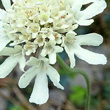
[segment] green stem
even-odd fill
[[[71,73],[77,74],[77,73],[82,75],[85,79],[87,84],[87,96],[86,94],[87,97],[85,105],[86,103],[85,107],[85,110],[89,110],[90,106],[90,101],[91,91],[90,82],[88,77],[84,71],[77,69],[73,69],[66,65],[64,61],[63,61],[59,55],[57,55],[57,60],[62,68]]]

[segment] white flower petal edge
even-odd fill
[[[68,55],[70,62],[70,66],[72,69],[75,65],[75,61],[74,52],[69,50],[65,45],[65,50]]]
[[[50,64],[55,64],[56,62],[56,53],[54,52],[50,54],[49,57]]]
[[[75,51],[75,55],[79,58],[87,62],[87,63],[96,65],[101,64],[103,65],[107,63],[107,61],[106,57],[102,54],[95,53],[87,50],[80,47],[78,47]]]
[[[6,47],[1,51],[0,52],[0,56],[9,56],[14,55],[21,52],[22,48],[21,46],[15,46],[14,48],[10,47]]]
[[[4,18],[6,14],[7,14],[5,10],[1,9],[0,10],[0,21],[3,22],[1,20]],[[1,27],[1,23],[0,25]],[[0,29],[0,31],[1,31],[1,30]]]
[[[47,77],[44,70],[43,72],[42,70],[42,73],[39,73],[36,78],[35,80],[35,84],[31,95],[29,100],[31,103],[35,103],[40,105],[46,103],[49,97],[48,83],[48,81]]]
[[[47,75],[48,75],[50,79],[56,87],[62,89],[63,91],[64,87],[59,83],[60,81],[60,76],[58,72],[57,73],[56,68],[55,70],[52,66],[48,65],[47,69],[48,67],[47,71]]]
[[[12,57],[8,57],[0,66],[0,78],[5,78],[8,74],[9,76],[9,73],[13,70],[16,65],[18,60],[17,59],[16,57],[10,56]]]
[[[88,4],[89,3],[99,1],[97,0],[84,0],[83,4]]]
[[[78,25],[86,26],[90,25],[95,21],[93,19],[87,20],[81,19],[83,20],[76,20],[76,23],[80,24]]]
[[[38,72],[35,66],[29,69],[21,76],[18,84],[20,88],[24,88],[28,86],[31,81],[36,75]]]
[[[84,0],[73,0],[72,6],[72,10],[80,11],[81,8],[83,4]]]
[[[60,79],[60,75],[58,73],[53,67],[49,65],[49,60],[45,58],[42,58],[42,57],[38,59],[34,57],[31,57],[29,61],[28,60],[27,65],[32,66],[31,68],[24,73],[21,77],[19,81],[19,86],[20,88],[24,88],[28,86],[32,79],[36,76],[34,87],[31,95],[29,101],[33,103],[40,104],[38,105],[46,103],[48,99],[49,95],[48,94],[48,84],[47,75],[48,75],[50,79],[56,87],[61,88],[59,89],[64,89],[62,85],[59,83]],[[33,65],[34,63],[34,67]]]
[[[10,39],[6,36],[0,36],[0,51],[2,51],[5,46],[10,42]]]
[[[24,52],[22,52],[22,53],[19,57],[19,62],[18,60],[20,70],[24,72],[24,69],[26,64],[26,60],[24,54]]]
[[[99,64],[103,64],[103,65],[107,63],[107,61],[106,57],[102,54],[94,53],[80,47],[80,45],[87,45],[98,46],[102,43],[103,39],[101,35],[94,33],[89,34],[85,35],[75,36],[75,34],[71,32],[69,32],[64,39],[62,46],[65,48],[66,53],[67,53],[70,60],[70,66],[72,69],[75,65],[75,61],[74,56],[75,55],[79,58],[89,63],[90,64],[98,65]],[[93,39],[94,37],[94,41]]]
[[[35,80],[35,84],[31,95],[29,101],[32,103],[36,103],[40,105],[46,103],[49,97],[48,84],[47,76],[46,76],[45,72],[43,73],[39,73],[36,78]]]
[[[99,46],[101,43],[102,45],[103,39],[104,38],[100,35],[95,33],[89,33],[91,34],[81,35],[76,36],[77,42],[81,45],[86,45]]]
[[[11,1],[9,0],[1,0],[3,5],[6,11],[7,10],[11,8]]]

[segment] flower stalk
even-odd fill
[[[85,105],[85,110],[89,110],[90,106],[90,101],[91,93],[91,89],[90,85],[91,87],[89,79],[85,72],[79,69],[73,69],[71,68],[67,65],[66,64],[57,53],[57,60],[61,67],[67,71],[74,74],[78,74],[76,73],[80,74],[85,78],[87,86],[87,90],[86,99],[87,97]]]

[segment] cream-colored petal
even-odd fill
[[[83,1],[85,0],[73,0],[72,9],[74,11],[79,11],[81,8],[83,4]]]
[[[60,76],[58,72],[57,73],[56,68],[55,70],[52,66],[48,65],[47,74],[48,75],[50,79],[57,88],[59,88],[63,90],[65,88],[59,83],[60,81]]]
[[[37,76],[35,80],[35,82],[33,90],[29,100],[31,103],[35,103],[40,105],[46,103],[49,97],[48,84],[48,80],[45,72],[44,71],[40,71],[40,72]]]
[[[22,48],[21,46],[15,46],[14,48],[10,47],[6,47],[0,52],[0,56],[8,56],[16,54],[21,52]]]
[[[35,67],[33,67],[29,69],[21,76],[18,84],[20,88],[24,88],[28,86],[32,79],[35,77],[39,70],[34,66]]]
[[[75,55],[79,58],[87,62],[87,63],[96,65],[101,64],[103,65],[107,63],[107,58],[102,54],[95,53],[88,50],[84,49],[80,47],[77,47],[75,50]]]
[[[2,20],[5,16],[6,15],[6,11],[2,9],[0,9],[0,20]],[[1,22],[3,21],[0,21],[0,23]],[[0,24],[1,27],[1,23]],[[0,29],[0,31],[1,31],[1,30]]]
[[[77,23],[82,26],[86,26],[90,25],[95,21],[92,19],[88,20],[82,19],[78,19],[80,20],[76,20],[76,24]]]
[[[3,31],[3,23],[4,22],[0,21],[0,36],[3,34],[1,34]],[[0,18],[1,21],[1,17]],[[1,16],[1,13],[0,15]]]
[[[74,47],[73,50],[68,50],[68,49],[65,45],[65,50],[69,58],[70,62],[70,66],[72,69],[75,65],[74,50]]]
[[[10,39],[8,37],[4,36],[0,36],[0,51],[2,51],[6,45],[10,42]]]
[[[11,9],[11,1],[9,0],[1,0],[3,5],[5,9],[6,10]]]
[[[29,57],[31,58],[27,61],[26,65],[32,66],[36,66],[39,67],[40,61],[40,60],[34,57]]]
[[[83,11],[80,12],[82,13],[80,13],[82,17],[80,18],[83,19],[89,19],[103,12],[104,10],[107,6],[106,2],[104,1],[106,0],[98,0],[89,6]]]
[[[86,4],[97,1],[99,0],[84,0],[83,4]]]
[[[55,52],[58,53],[62,52],[63,50],[63,48],[59,46],[55,46]]]
[[[64,49],[59,46],[55,46],[55,51],[49,54],[49,60],[50,64],[55,64],[56,62],[56,53],[59,53],[63,51],[63,50]]]
[[[19,57],[20,61],[19,59],[19,64],[20,70],[24,72],[24,69],[26,64],[26,60],[24,55],[22,53]]]
[[[47,52],[45,48],[43,48],[41,52],[41,56],[45,57],[47,54]]]
[[[100,35],[95,33],[91,33],[91,34],[82,35],[76,36],[77,41],[79,44],[80,45],[86,45],[99,46],[103,41],[103,37]]]
[[[12,57],[8,57],[0,66],[0,78],[5,78],[14,68],[17,64],[18,60],[16,57],[10,56]]]
[[[49,60],[50,64],[55,64],[56,62],[56,53],[54,52],[50,54],[49,55]]]

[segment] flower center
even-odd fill
[[[61,40],[64,35],[63,33],[67,33],[68,31],[73,29],[72,26],[74,26],[74,19],[71,23],[70,21],[73,17],[71,16],[71,12],[68,11],[71,9],[67,10],[66,8],[63,0],[61,0],[58,2],[57,0],[51,1],[53,0],[46,1],[48,0],[39,0],[36,2],[33,0],[24,0],[24,2],[22,3],[17,2],[12,5],[12,9],[7,12],[7,18],[4,22],[4,28],[8,36],[13,42],[11,45],[15,46],[16,45],[21,45],[22,43],[22,47],[27,51],[27,50],[30,46],[30,44],[36,45],[38,46],[31,46],[31,48],[32,50],[36,50],[37,48],[42,46],[42,50],[45,46],[45,41],[47,41],[47,37],[49,41],[54,40],[56,41],[56,45],[61,45],[61,42],[57,42]],[[48,46],[48,51],[51,51],[52,49],[52,48]],[[42,31],[45,30],[46,30],[46,32]],[[61,37],[56,37],[59,36]],[[33,52],[35,51],[31,51]],[[55,33],[57,34],[54,34]]]

